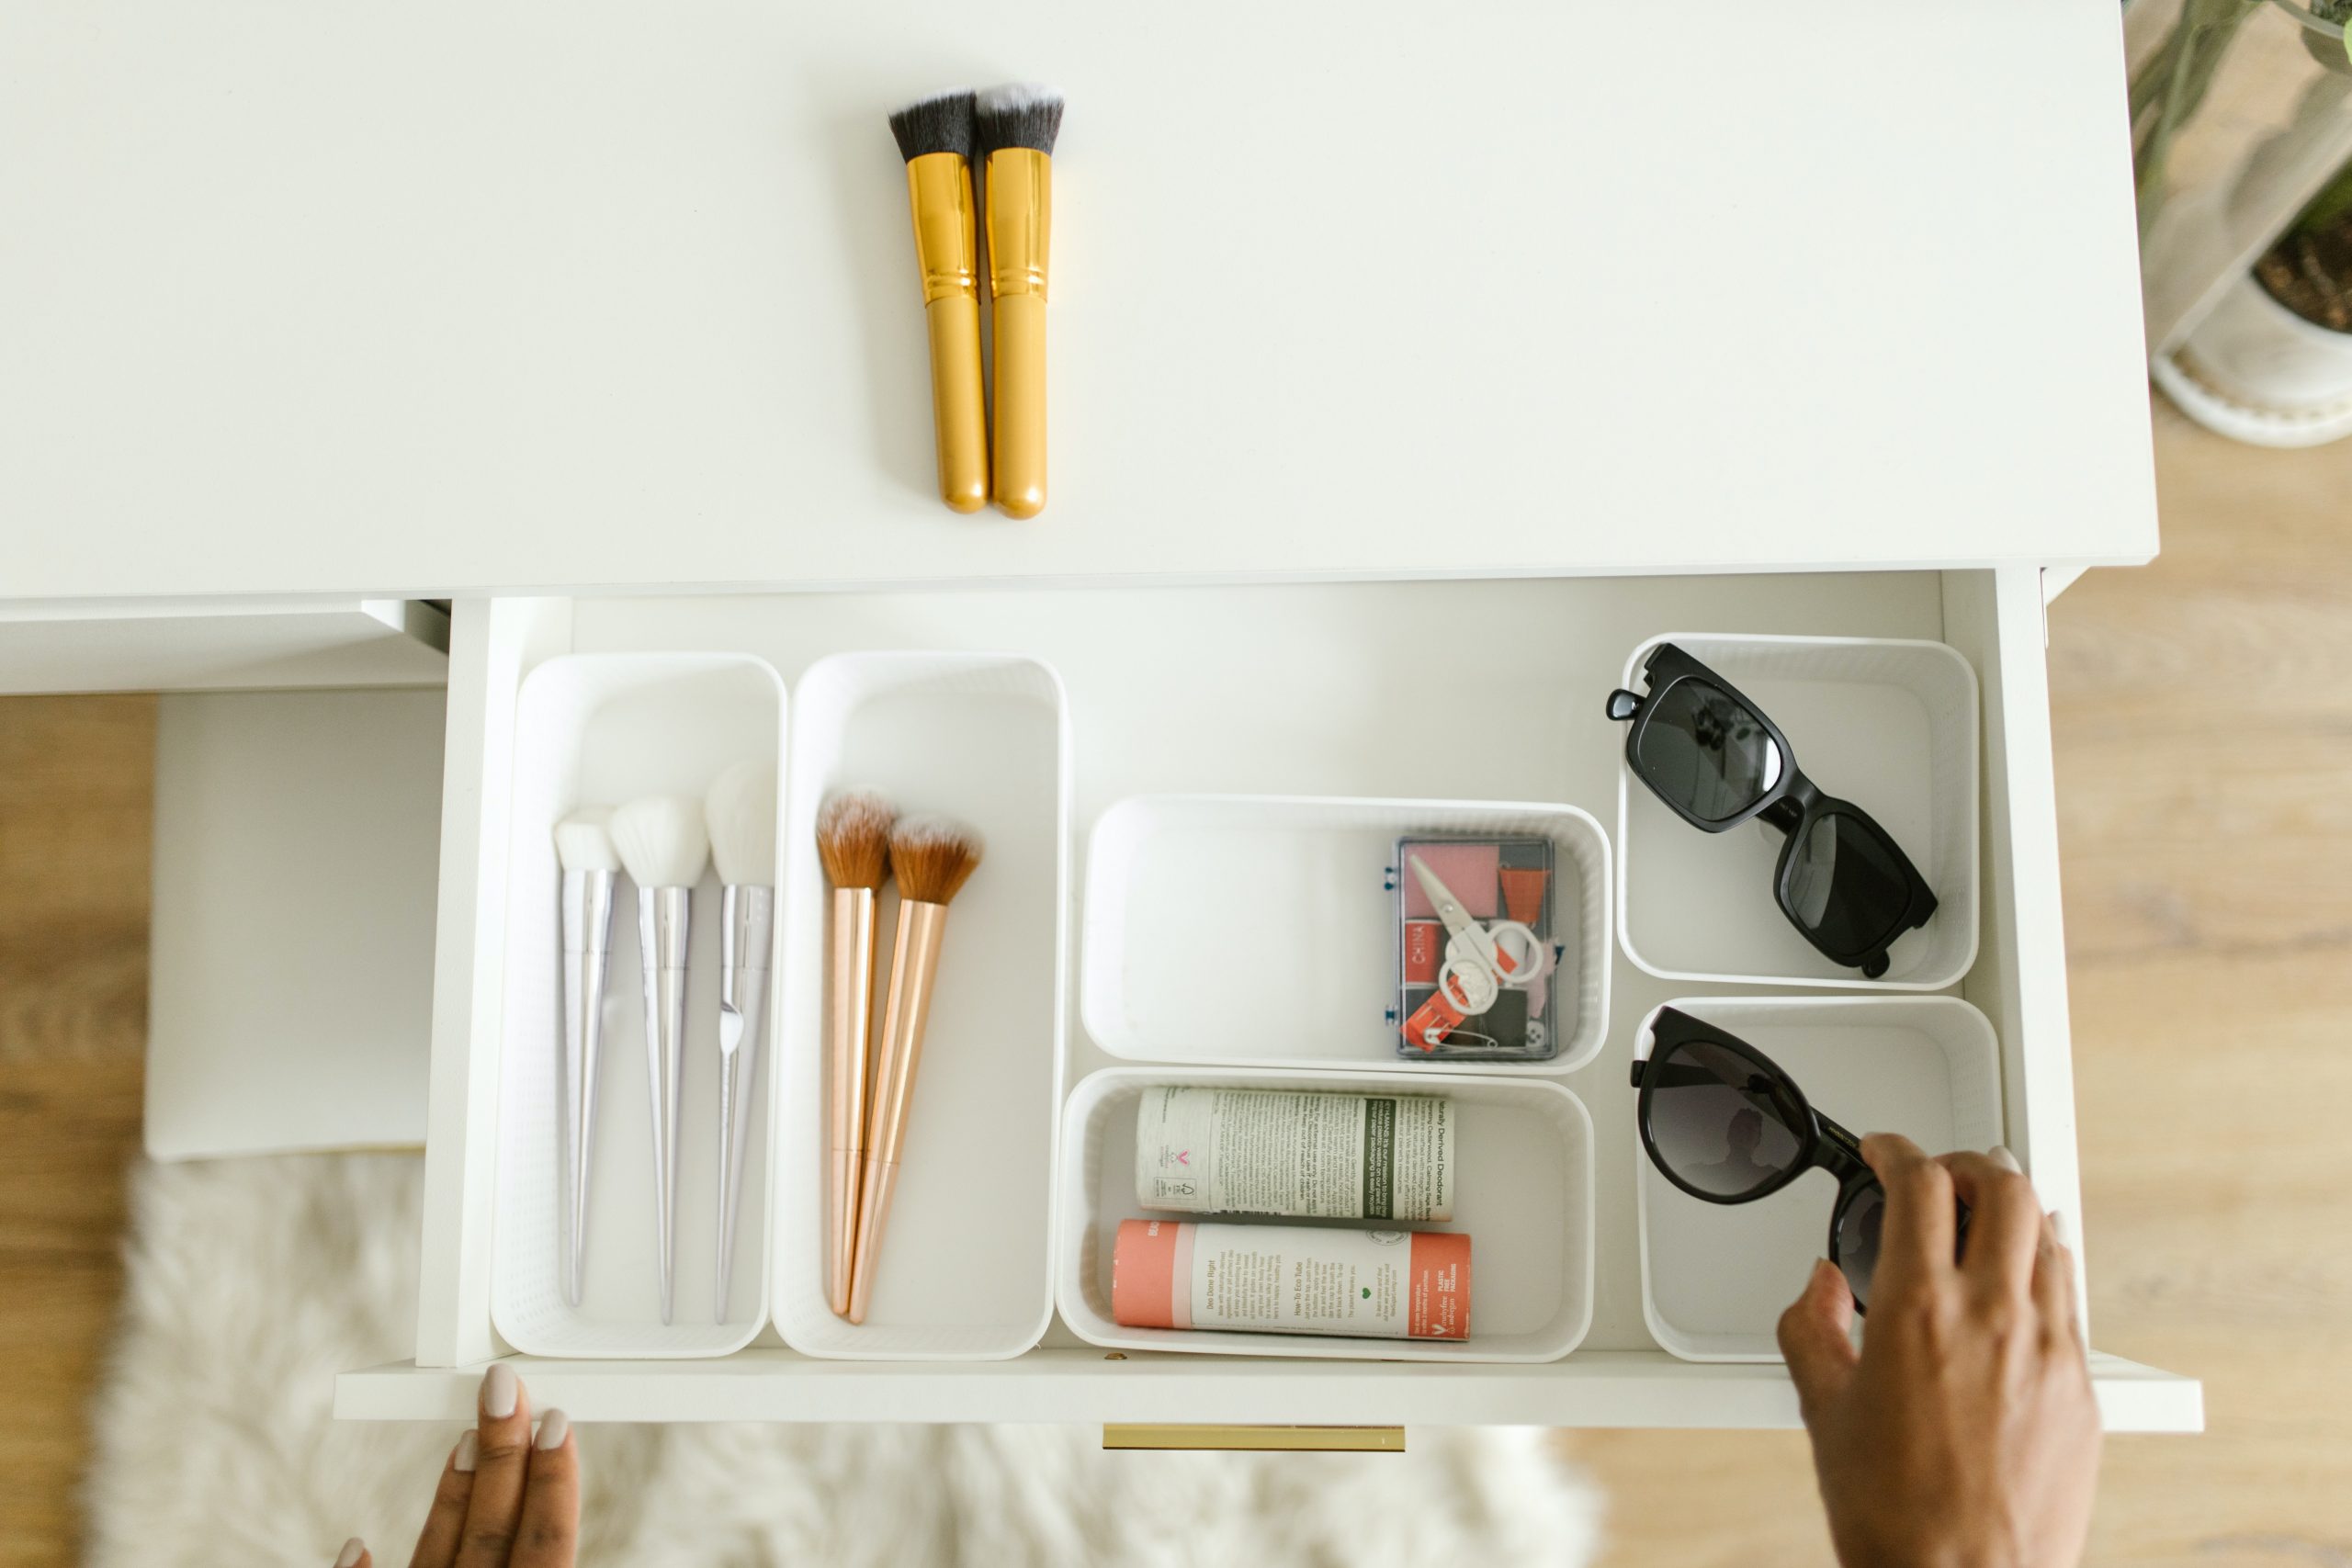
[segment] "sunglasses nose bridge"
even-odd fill
[[[1605,711],[1608,718],[1615,722],[1623,722],[1637,716],[1647,701],[1645,697],[1625,689],[1620,688],[1612,691],[1607,700]]]

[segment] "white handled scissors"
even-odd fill
[[[1462,903],[1418,855],[1408,857],[1409,865],[1438,918],[1450,933],[1446,957],[1438,983],[1449,1001],[1465,1016],[1480,1015],[1492,1007],[1506,986],[1524,987],[1541,975],[1542,942],[1529,925],[1505,919],[1485,925],[1471,917]]]

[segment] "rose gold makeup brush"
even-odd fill
[[[983,842],[973,829],[944,817],[901,818],[890,834],[888,855],[902,894],[865,1153],[847,1321],[862,1325],[870,1302],[881,1239],[901,1158],[913,1086],[930,1010],[948,904],[977,869],[982,857]]]
[[[876,894],[889,873],[889,838],[896,814],[889,803],[871,793],[848,793],[828,798],[820,810],[815,828],[820,857],[832,890],[825,1002],[827,1136],[829,1156],[825,1219],[825,1277],[828,1305],[836,1314],[847,1315],[850,1301],[851,1258],[855,1236],[865,1130],[871,1011],[875,975]]]

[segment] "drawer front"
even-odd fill
[[[818,658],[851,649],[1017,650],[1050,661],[1069,685],[1079,831],[1126,795],[1180,791],[1559,800],[1612,818],[1620,742],[1600,710],[1631,649],[1664,628],[1942,639],[1971,660],[1983,690],[1980,953],[1956,993],[1984,1010],[1998,1034],[2007,1134],[2052,1208],[2079,1213],[2040,573],[1979,572],[1551,580],[1211,588],[609,600],[501,600],[460,606],[453,649],[423,1284],[416,1362],[345,1374],[337,1408],[350,1417],[461,1417],[481,1361],[509,1352],[490,1324],[491,1217],[507,780],[515,686],[533,663],[558,652],[698,649],[753,652],[794,681]],[[520,1361],[536,1391],[582,1418],[1769,1427],[1795,1423],[1795,1398],[1780,1366],[1684,1363],[1660,1350],[1644,1325],[1628,1062],[1637,1021],[1668,997],[1716,990],[1646,975],[1614,954],[1608,1038],[1598,1059],[1558,1078],[1589,1106],[1595,1124],[1595,1294],[1590,1332],[1566,1359],[1525,1367],[1161,1356],[1088,1348],[1057,1320],[1036,1350],[995,1363],[848,1363],[797,1356],[769,1333],[736,1356],[685,1363]],[[2110,1426],[2187,1430],[2201,1420],[2196,1382],[2100,1356],[2094,1370]],[[1456,628],[1475,628],[1482,655],[1526,673],[1541,700],[1508,700],[1458,668]],[[1070,1030],[1066,1082],[1114,1061]],[[816,1107],[778,1105],[779,1128],[815,1123]]]

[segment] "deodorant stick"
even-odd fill
[[[1471,1241],[1467,1235],[1439,1232],[1371,1231],[1136,1219],[1121,1222],[1113,1256],[1113,1318],[1122,1326],[1261,1332],[1391,1338],[1466,1339],[1470,1331]]]
[[[1455,1151],[1453,1104],[1444,1098],[1169,1086],[1148,1089],[1139,1100],[1136,1130],[1136,1194],[1139,1206],[1155,1211],[1443,1223],[1453,1218]]]

